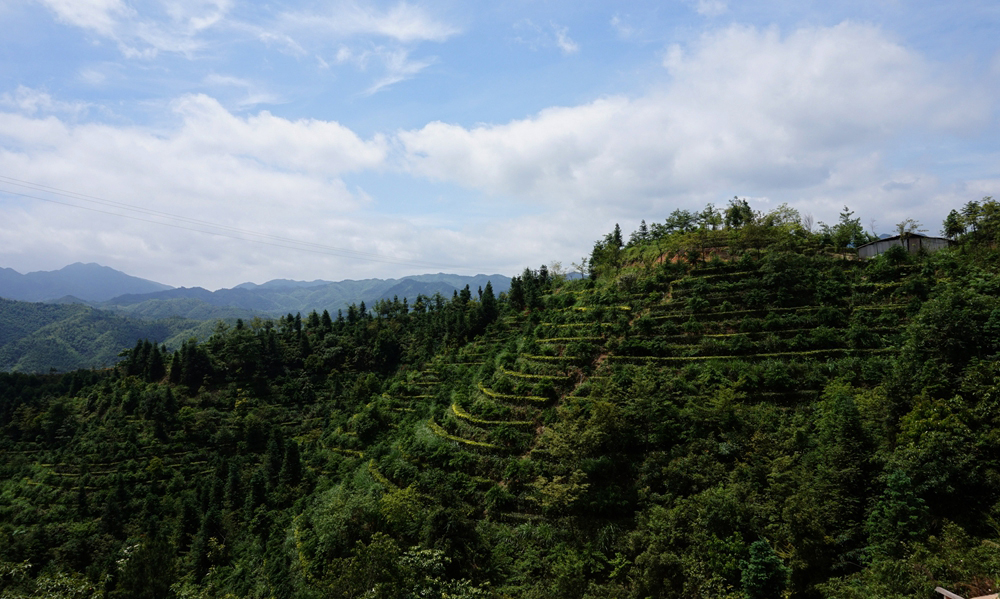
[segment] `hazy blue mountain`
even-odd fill
[[[333,282],[318,279],[313,281],[301,281],[286,279],[273,279],[262,284],[258,284],[250,282],[246,282],[235,286],[234,289],[270,289],[291,288],[304,287],[302,288],[323,286]]]
[[[175,298],[173,299],[149,299],[135,303],[110,306],[106,308],[120,314],[145,319],[153,320],[174,317],[180,317],[197,320],[234,320],[238,318],[249,320],[256,316],[266,316],[266,314],[252,310],[229,306],[216,306],[197,298]]]
[[[85,304],[91,307],[145,319],[175,317],[208,320],[279,316],[289,313],[329,310],[332,314],[353,304],[364,302],[372,307],[378,299],[408,298],[411,304],[419,293],[430,297],[439,292],[447,298],[467,285],[474,294],[490,280],[496,294],[509,290],[510,278],[500,274],[467,276],[444,273],[415,275],[396,279],[374,279],[331,281],[322,280],[304,281],[276,279],[260,284],[245,282],[231,289],[212,291],[199,287],[176,288],[126,274],[111,268],[95,264],[76,263],[55,271],[42,271],[23,274],[8,268],[0,268],[0,297],[22,301],[62,304]]]
[[[419,293],[429,297],[436,293],[440,293],[447,298],[451,297],[457,288],[442,282],[424,282],[413,279],[403,279],[388,289],[384,291],[378,299],[385,299],[390,300],[397,296],[399,299],[408,298],[411,305]]]
[[[75,263],[55,271],[39,271],[23,274],[8,268],[0,268],[0,297],[16,300],[33,302],[54,300],[71,296],[87,301],[105,301],[124,294],[141,294],[171,289],[170,286],[129,275],[111,268],[93,263]]]
[[[199,287],[189,288],[175,288],[151,293],[123,295],[94,305],[98,308],[150,318],[161,318],[169,316],[182,316],[188,318],[247,318],[256,315],[267,317],[327,310],[334,314],[352,304],[363,302],[372,307],[378,299],[407,298],[412,303],[418,294],[429,296],[439,293],[449,298],[457,290],[468,284],[475,297],[480,287],[491,281],[496,294],[508,291],[511,279],[503,275],[485,275],[467,276],[439,273],[392,279],[343,280],[338,282],[273,280],[261,285],[246,283],[231,289],[221,289],[213,292]]]
[[[486,275],[480,274],[473,276],[466,276],[443,273],[436,274],[428,274],[403,277],[406,279],[428,283],[435,283],[440,282],[445,283],[457,289],[461,289],[468,284],[471,291],[476,292],[479,287],[485,287],[486,283],[491,280],[495,295],[509,290],[510,278],[499,275]]]

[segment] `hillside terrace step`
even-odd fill
[[[478,390],[489,398],[510,401],[527,401],[533,403],[546,403],[552,400],[548,398],[537,396],[517,395],[500,393],[487,388],[480,382],[477,385]]]
[[[503,450],[501,446],[489,443],[471,440],[456,436],[448,432],[431,418],[427,423],[427,425],[432,434],[445,439],[463,444],[464,445],[480,449]]]
[[[880,353],[890,353],[899,351],[899,348],[857,349],[843,348],[811,350],[792,352],[779,352],[717,355],[677,357],[673,356],[640,356],[614,355],[608,356],[608,360],[621,362],[628,361],[638,361],[668,363],[700,362],[715,360],[747,360],[804,357],[839,354],[846,355]]]
[[[507,424],[513,426],[525,426],[532,425],[533,421],[511,420],[492,420],[482,419],[474,416],[465,411],[457,402],[451,404],[451,410],[453,415],[459,418],[467,421],[473,424],[491,426]]]

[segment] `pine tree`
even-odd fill
[[[224,500],[228,509],[236,509],[243,498],[242,491],[242,483],[238,464],[234,462],[230,462],[227,480],[224,492]]]
[[[516,276],[511,279],[510,287],[508,293],[508,300],[511,306],[517,311],[523,310],[525,306],[524,290],[521,278]]]
[[[295,441],[290,439],[286,441],[283,461],[279,477],[279,482],[290,487],[294,487],[298,485],[301,479],[302,470],[300,453],[298,445]]]
[[[77,515],[82,519],[88,518],[90,510],[86,491],[86,487],[90,480],[89,475],[85,475],[80,479],[80,483],[77,488],[76,505]]]
[[[166,374],[166,370],[162,355],[160,348],[157,344],[152,344],[148,360],[146,380],[153,382],[162,380]]]
[[[281,469],[283,458],[283,443],[280,437],[280,432],[273,431],[272,436],[268,444],[266,452],[265,467],[268,479],[273,483],[277,481],[279,473]]]
[[[482,293],[481,298],[481,311],[484,324],[489,324],[496,320],[499,312],[498,304],[490,281],[488,281],[485,288]]]
[[[266,501],[267,475],[263,468],[258,467],[251,477],[247,490],[245,502],[246,516],[248,520],[258,506],[264,505]]]
[[[169,376],[169,381],[174,384],[180,383],[181,379],[181,363],[180,352],[174,351],[170,361]]]

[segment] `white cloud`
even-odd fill
[[[233,4],[232,0],[163,0],[165,11],[174,23],[182,24],[190,31],[195,32],[203,30],[213,26],[222,21],[231,9]]]
[[[241,108],[245,108],[262,104],[277,104],[282,102],[281,97],[273,93],[261,90],[257,84],[246,79],[232,76],[220,75],[216,73],[208,74],[204,79],[204,83],[210,86],[226,88],[235,88],[243,90],[244,95],[235,101],[236,105]]]
[[[375,46],[361,50],[357,50],[345,45],[338,47],[334,60],[338,64],[352,64],[361,71],[367,70],[371,62],[375,61],[381,67],[382,75],[363,94],[371,95],[389,87],[394,84],[412,78],[436,62],[436,58],[412,59],[409,50],[402,48],[390,48],[383,46]]]
[[[113,36],[120,18],[129,16],[132,12],[122,0],[38,0],[56,14],[57,18],[65,23],[94,31],[100,35]]]
[[[433,17],[423,8],[402,2],[386,10],[351,2],[338,2],[331,5],[329,10],[321,12],[286,12],[279,20],[279,28],[315,32],[338,39],[360,36],[380,36],[404,43],[428,41],[442,42],[459,33],[460,29]]]
[[[520,33],[513,40],[535,51],[541,48],[557,48],[565,55],[576,54],[579,50],[579,46],[568,34],[568,28],[551,22],[548,27],[543,27],[537,24],[530,19],[522,19],[513,25],[514,29]]]
[[[323,48],[335,45],[336,49],[331,61],[337,64],[350,64],[363,71],[375,63],[382,71],[374,73],[375,80],[363,94],[370,95],[401,81],[410,79],[437,60],[433,57],[415,59],[411,57],[414,49],[418,44],[428,42],[443,42],[460,32],[459,28],[434,17],[424,8],[403,2],[386,9],[353,2],[336,2],[323,11],[301,12],[287,12],[280,15],[267,33],[258,33],[258,37],[272,39],[279,37],[297,54],[306,54],[304,47]],[[316,50],[321,69],[329,67],[329,62]]]
[[[636,31],[634,27],[629,23],[627,22],[627,18],[619,14],[615,14],[610,21],[610,25],[616,32],[621,39],[628,39],[632,38]]]
[[[6,93],[0,94],[0,106],[15,109],[25,114],[32,115],[40,113],[60,113],[78,116],[87,112],[89,105],[82,102],[66,102],[55,100],[48,93],[21,85],[12,93]]]
[[[783,36],[775,29],[732,27],[708,34],[689,47],[668,52],[664,63],[670,76],[670,86],[637,98],[611,96],[580,106],[547,109],[530,118],[503,124],[468,127],[436,122],[417,130],[399,132],[405,168],[418,175],[555,207],[592,207],[627,197],[630,211],[639,213],[652,207],[723,200],[733,194],[766,192],[791,199],[829,196],[833,205],[880,189],[892,174],[881,157],[875,158],[864,178],[837,184],[838,173],[851,169],[852,163],[915,132],[945,137],[974,129],[990,121],[990,101],[975,87],[952,78],[914,52],[894,42],[876,27],[848,22],[834,27],[800,29]]]
[[[262,111],[240,116],[206,95],[186,95],[170,104],[176,121],[157,129],[77,122],[89,105],[62,102],[44,90],[21,88],[0,95],[0,173],[65,189],[286,238],[388,255],[398,260],[422,260],[511,273],[544,260],[574,261],[618,220],[627,231],[641,219],[657,220],[676,207],[697,208],[741,194],[764,208],[786,201],[817,219],[831,222],[846,202],[866,221],[875,215],[885,227],[911,216],[934,231],[947,209],[983,195],[999,195],[993,178],[960,183],[933,162],[948,154],[976,176],[993,172],[997,157],[958,143],[970,155],[957,157],[936,148],[995,129],[996,104],[974,79],[931,62],[871,25],[845,24],[788,31],[728,27],[663,51],[663,83],[637,96],[610,95],[579,105],[552,107],[518,120],[470,126],[435,121],[415,129],[362,138],[340,123],[313,119],[293,120]],[[56,268],[76,260],[93,260],[172,284],[216,286],[277,277],[338,279],[372,276],[372,263],[214,237],[6,195],[0,191],[0,264],[17,268]],[[377,27],[342,29],[366,32],[314,40],[301,30],[275,31],[274,44],[297,43],[303,58],[370,72],[371,93],[427,69],[434,59],[416,56],[415,45],[433,36],[377,33]],[[245,95],[247,103],[275,100],[253,75],[234,77],[229,70],[198,78],[219,98]],[[539,47],[558,52],[557,24],[518,30]],[[394,179],[403,201],[370,180],[359,183],[353,175]],[[208,16],[198,23],[175,13],[185,32],[220,26]],[[226,3],[190,3],[190,15],[228,10]],[[390,265],[377,267],[382,277],[428,269]],[[421,194],[440,196],[439,203],[417,204]],[[913,139],[929,149],[914,160]],[[385,214],[395,201],[408,216]],[[115,23],[132,18],[109,9]],[[91,14],[80,22],[101,22]]]
[[[380,48],[378,52],[384,63],[386,74],[366,91],[367,95],[373,94],[401,81],[411,78],[435,62],[433,59],[414,60],[410,59],[408,51],[403,50],[387,51]]]
[[[177,53],[190,56],[202,48],[203,43],[198,37],[203,31],[216,25],[224,19],[232,6],[232,0],[164,0],[158,3],[140,1],[127,4],[121,0],[37,0],[51,10],[61,22],[85,29],[115,42],[124,56],[131,59],[151,59],[161,52]]]
[[[99,86],[105,83],[107,79],[107,75],[99,70],[92,68],[85,68],[80,71],[78,75],[79,79],[85,83],[92,86]]]
[[[271,30],[267,30],[262,28],[244,23],[234,24],[234,27],[248,31],[261,42],[268,46],[274,45],[278,46],[280,50],[288,54],[299,56],[308,54],[307,50],[289,35]]]
[[[723,0],[697,0],[695,8],[696,12],[704,16],[718,16],[728,11],[727,3]]]
[[[365,141],[337,122],[282,119],[265,111],[243,118],[233,115],[208,96],[188,95],[172,105],[180,120],[179,127],[164,131],[96,124],[72,124],[60,119],[0,111],[0,174],[145,208],[311,243],[371,250],[371,245],[356,228],[363,201],[352,194],[340,178],[346,173],[380,168],[387,153],[387,142],[379,135]],[[274,254],[280,259],[302,258],[303,252],[246,243],[102,214],[0,193],[5,219],[0,225],[0,261],[8,265],[23,264],[36,255],[67,263],[82,259],[130,265],[133,272],[169,271],[189,260],[205,270],[196,281],[186,279],[175,269],[168,282],[209,284],[212,279],[237,283],[227,271]],[[57,198],[121,214],[120,209]],[[7,191],[24,191],[4,183],[0,187]],[[149,220],[162,221],[158,216],[140,216]]]
[[[568,36],[568,28],[564,27],[554,27],[556,38],[556,43],[562,52],[567,55],[577,53],[579,50],[579,45]]]

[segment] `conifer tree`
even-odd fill
[[[151,382],[160,381],[166,374],[166,370],[162,354],[160,348],[157,344],[152,344],[148,360],[146,379]]]
[[[481,303],[482,319],[485,324],[489,324],[496,320],[499,310],[497,301],[490,281],[488,281],[485,288],[482,293],[481,298]]]
[[[302,470],[300,453],[298,445],[295,441],[290,439],[286,441],[283,461],[279,477],[279,482],[283,485],[291,487],[297,486],[301,479]]]

